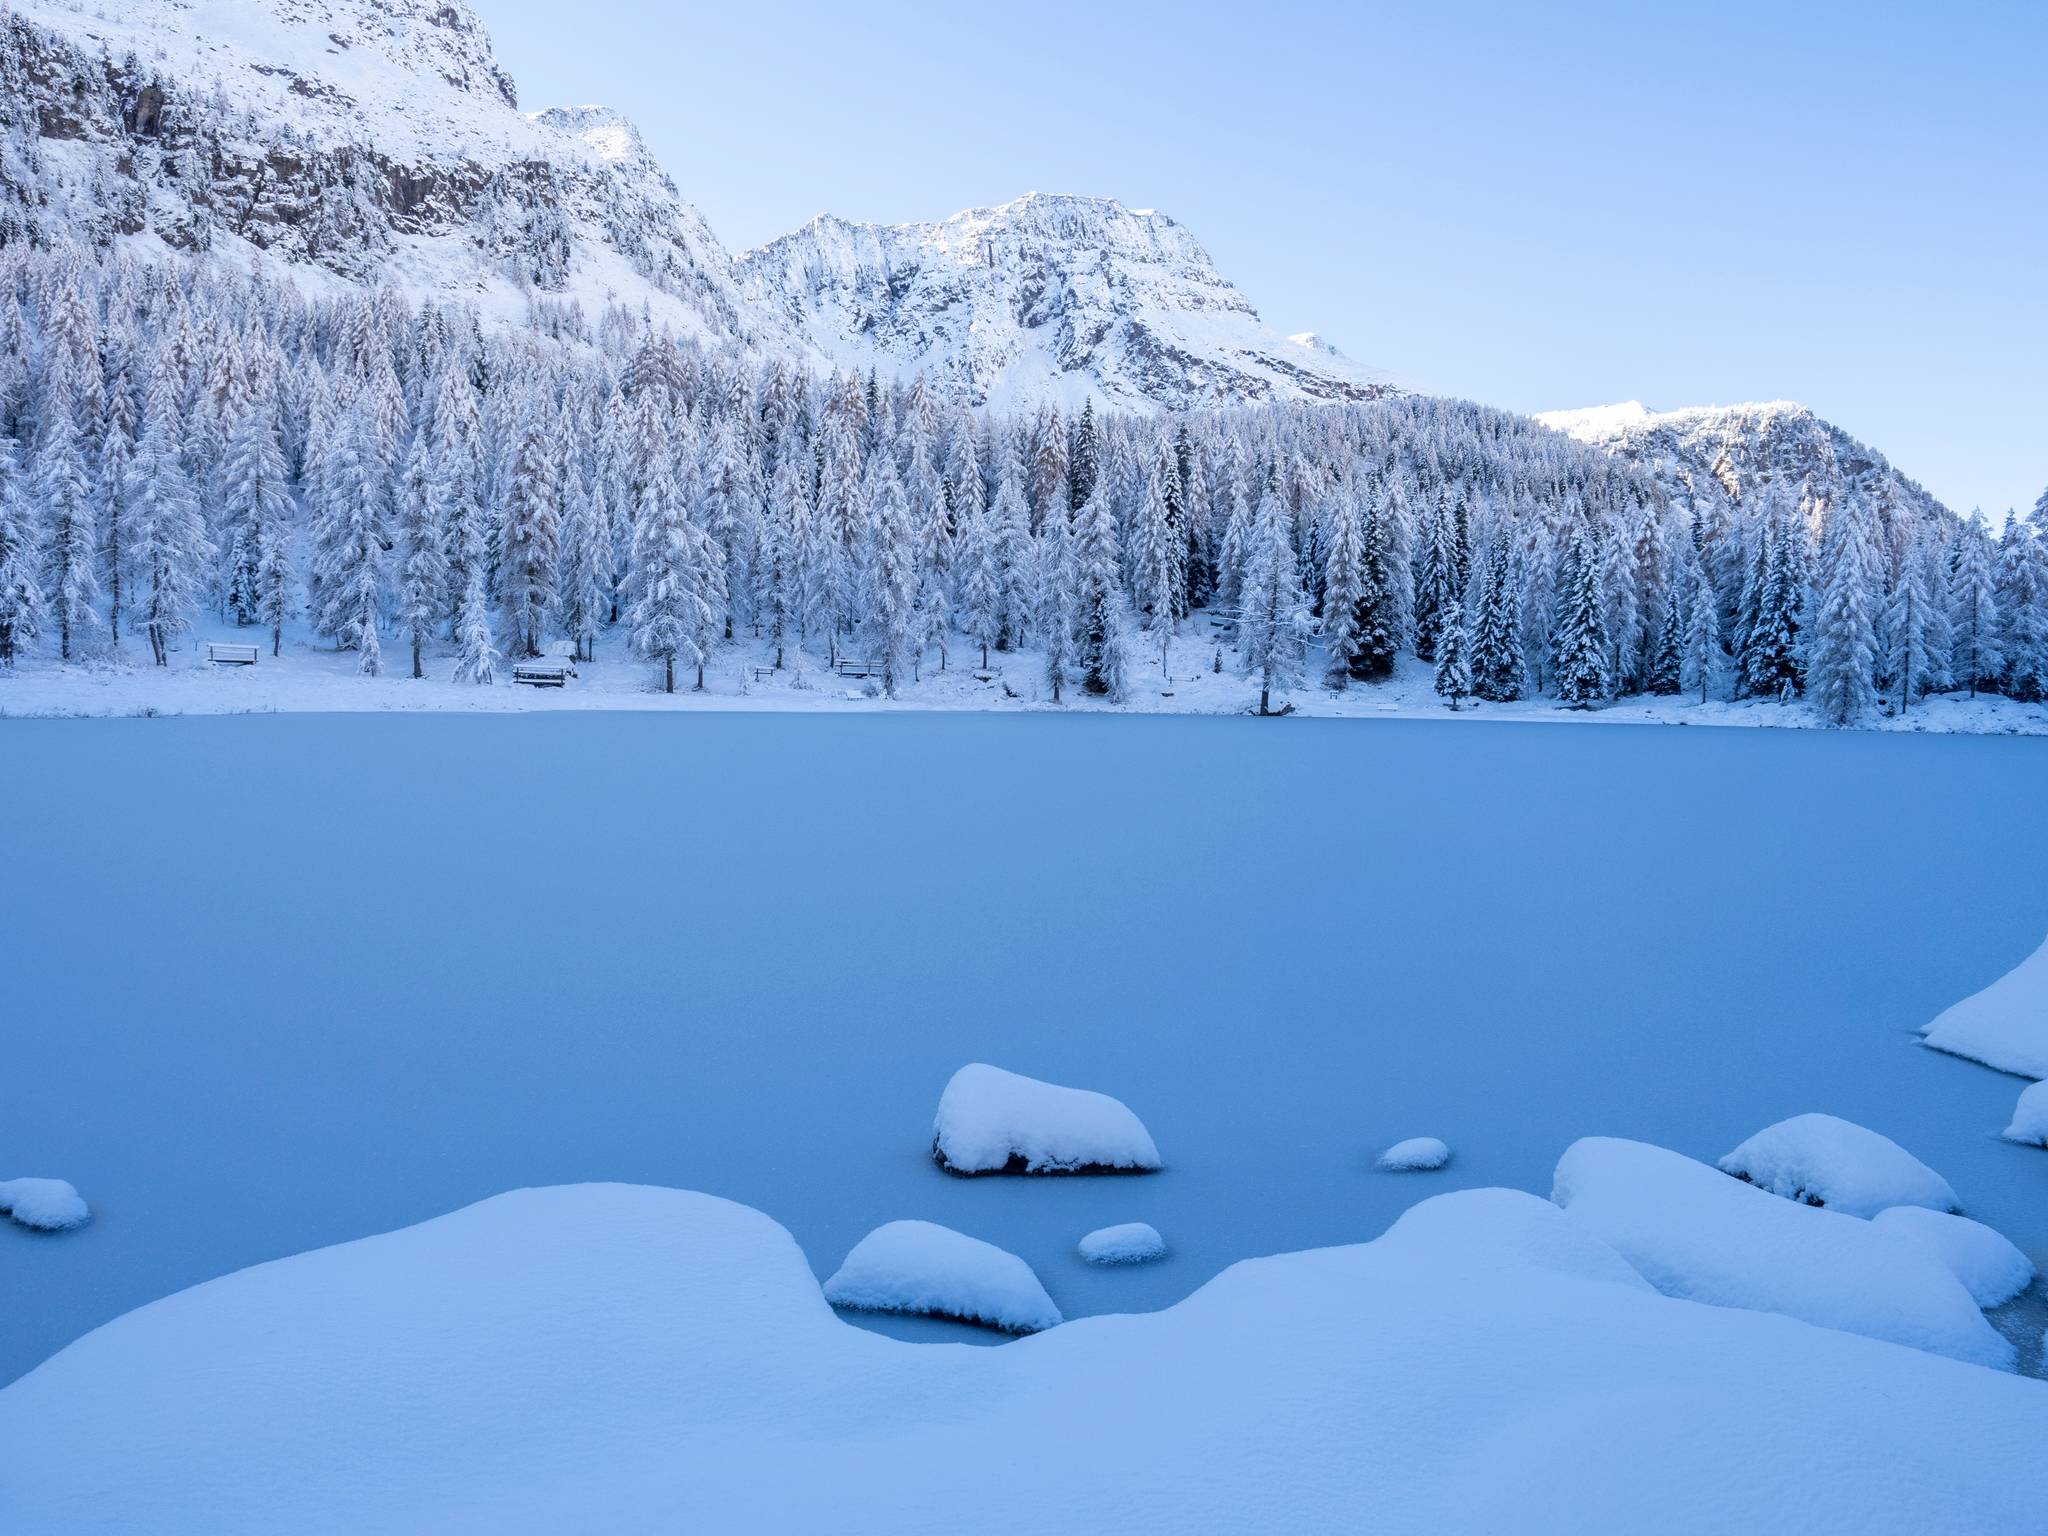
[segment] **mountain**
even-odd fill
[[[1923,517],[1950,518],[1949,510],[1875,451],[1802,405],[1786,401],[1652,412],[1639,402],[1537,414],[1537,422],[1646,468],[1677,497],[1688,498],[1694,486],[1710,481],[1737,503],[1756,485],[1773,479],[1810,490],[1820,502],[1832,506],[1857,497],[1877,507],[1888,497]]]
[[[650,306],[663,324],[709,341],[803,353],[802,340],[742,297],[729,253],[646,152],[632,126],[606,109],[586,107],[525,114],[480,22],[461,0],[131,0],[91,13],[62,0],[18,0],[0,11],[0,239],[123,241],[141,255],[177,252],[285,274],[308,286],[387,281],[417,297],[473,300],[491,320],[523,324],[532,298],[580,301],[594,319],[608,301]]]
[[[1366,399],[1390,389],[1384,376],[1270,331],[1182,225],[1156,210],[1129,210],[1114,200],[1034,193],[1006,204],[961,212],[938,223],[883,226],[825,216],[740,258],[748,296],[797,325],[818,349],[849,367],[922,372],[958,386],[975,402],[1079,404],[1084,397],[1138,410],[1291,399]]]

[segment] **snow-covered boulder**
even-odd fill
[[[1387,1534],[1851,1531],[1858,1536],[1962,1536],[2039,1530],[2048,1397],[2041,1384],[1773,1316],[1666,1300],[1568,1214],[1516,1190],[1472,1190],[1421,1202],[1376,1241],[1242,1262],[1168,1309],[1095,1318],[1001,1349],[934,1347],[877,1336],[833,1316],[797,1243],[765,1215],[680,1190],[587,1185],[511,1193],[414,1227],[261,1265],[177,1293],[111,1321],[0,1391],[0,1525],[12,1536],[100,1531],[175,1536],[572,1530],[824,1531],[859,1536],[966,1527],[981,1536],[1091,1530],[1308,1532],[1364,1523]],[[1796,1219],[1847,1221],[1749,1193]]]
[[[1570,1146],[1556,1167],[1552,1199],[1573,1219],[1624,1257],[1663,1294],[1716,1305],[1776,1312],[1818,1325],[1907,1345],[1977,1364],[2010,1367],[2013,1347],[1987,1323],[1969,1292],[1930,1250],[1847,1214],[1781,1199],[1675,1152],[1626,1139],[1586,1138]]]
[[[90,1218],[89,1208],[72,1185],[61,1179],[27,1177],[0,1181],[0,1215],[10,1216],[17,1224],[37,1230],[56,1231],[71,1229],[85,1224]]]
[[[1900,1206],[1878,1212],[1872,1219],[1874,1226],[1926,1247],[1942,1260],[1981,1308],[1999,1307],[2032,1284],[2036,1268],[2021,1250],[1992,1228],[1968,1218],[1915,1206]]]
[[[1375,1165],[1379,1170],[1400,1172],[1437,1170],[1448,1164],[1451,1153],[1446,1143],[1434,1137],[1417,1137],[1403,1140],[1387,1148],[1378,1158]]]
[[[2003,1133],[2005,1139],[2029,1145],[2048,1146],[2048,1080],[2033,1084],[2023,1091],[2017,1102],[2012,1120]]]
[[[1099,1266],[1146,1263],[1162,1258],[1166,1252],[1166,1244],[1156,1229],[1147,1223],[1133,1222],[1098,1229],[1085,1235],[1077,1246],[1080,1257]]]
[[[1157,1170],[1162,1164],[1156,1146],[1139,1118],[1119,1100],[1093,1091],[1055,1085],[975,1062],[956,1071],[942,1094],[934,1124],[933,1155],[943,1168],[960,1174],[1141,1172]]]
[[[1951,1212],[1958,1202],[1948,1182],[1891,1140],[1860,1125],[1830,1115],[1811,1113],[1788,1118],[1756,1133],[1720,1160],[1719,1168],[1776,1195],[1866,1218],[1893,1206],[1910,1205]]]
[[[2024,961],[1981,991],[1950,1006],[1922,1029],[1923,1041],[1931,1047],[1982,1062],[1997,1069],[2032,1078],[2048,1079],[2048,940]]]
[[[941,1316],[1015,1333],[1032,1333],[1061,1323],[1063,1317],[1028,1264],[1008,1251],[937,1224],[919,1220],[897,1220],[879,1227],[858,1242],[824,1287],[825,1298],[834,1305],[862,1310]]]

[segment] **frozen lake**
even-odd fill
[[[485,717],[365,715],[1,723],[0,1174],[68,1177],[95,1206],[93,1226],[52,1240],[0,1223],[0,1383],[133,1305],[247,1264],[409,1223],[517,1185],[613,1179],[699,1188],[757,1205],[791,1228],[822,1277],[869,1228],[899,1216],[934,1219],[1023,1254],[1068,1315],[1166,1305],[1239,1257],[1373,1237],[1408,1203],[1454,1186],[1505,1183],[1546,1193],[1556,1157],[1579,1134],[1633,1135],[1711,1159],[1772,1119],[1822,1109],[1887,1132],[1950,1178],[1968,1210],[2048,1260],[2048,1156],[1997,1141],[2022,1083],[1917,1046],[1915,1027],[2023,958],[2048,932],[2048,743],[2021,739],[1395,721],[627,713]],[[973,1059],[1121,1096],[1146,1120],[1169,1167],[1153,1178],[956,1181],[928,1160],[931,1115],[949,1074]],[[1091,1228],[1141,1219],[1161,1229],[1173,1256],[1145,1270],[1091,1270],[1072,1247]],[[1455,1160],[1437,1175],[1369,1172],[1384,1145],[1415,1134],[1446,1138]]]

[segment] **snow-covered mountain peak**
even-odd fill
[[[740,258],[748,296],[788,317],[823,351],[849,367],[931,374],[975,402],[1077,404],[1088,398],[1142,411],[1271,398],[1367,398],[1388,388],[1383,377],[1336,356],[1308,352],[1265,327],[1249,301],[1217,271],[1205,250],[1181,224],[1157,210],[1131,210],[1115,199],[1034,192],[1008,202],[961,211],[937,222],[878,226],[826,215]]]
[[[622,114],[606,106],[587,104],[578,106],[549,108],[527,114],[529,119],[540,126],[579,141],[600,159],[614,163],[639,162],[654,164],[636,125]]]
[[[1288,340],[1296,345],[1332,358],[1345,358],[1346,354],[1322,337],[1318,332],[1306,331],[1289,335]]]

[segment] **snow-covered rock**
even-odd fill
[[[934,1122],[933,1155],[946,1170],[961,1174],[1135,1172],[1158,1170],[1162,1162],[1152,1138],[1138,1117],[1119,1100],[1097,1092],[1055,1085],[976,1062],[958,1070],[944,1089]]]
[[[1693,1306],[1661,1298],[1575,1220],[1518,1191],[1476,1190],[1420,1203],[1376,1242],[1243,1262],[1165,1311],[1101,1317],[995,1349],[933,1347],[876,1336],[833,1317],[797,1244],[769,1218],[727,1202],[672,1190],[586,1186],[515,1192],[410,1229],[254,1267],[156,1301],[93,1332],[0,1393],[8,1536],[147,1530],[153,1536],[245,1536],[283,1531],[830,1530],[845,1536],[970,1527],[980,1536],[1095,1529],[1319,1531],[1364,1524],[1387,1536],[1546,1529],[1586,1536],[1825,1530],[1868,1536],[1959,1536],[2038,1529],[2048,1396],[2037,1383],[1754,1312]]]
[[[1085,1235],[1076,1246],[1082,1259],[1097,1265],[1112,1265],[1146,1263],[1164,1257],[1167,1245],[1156,1229],[1145,1222],[1132,1222],[1098,1229]]]
[[[2025,1144],[2048,1147],[2048,1080],[2034,1084],[2023,1090],[2016,1104],[2012,1120],[2003,1133],[2005,1139]]]
[[[91,1218],[89,1208],[72,1185],[61,1179],[25,1177],[0,1181],[0,1215],[8,1216],[18,1224],[38,1230],[59,1231],[83,1225]]]
[[[1377,1159],[1375,1167],[1383,1171],[1428,1171],[1442,1168],[1450,1161],[1451,1151],[1446,1143],[1435,1137],[1416,1137],[1403,1140],[1387,1148]]]
[[[1063,1317],[1028,1264],[1004,1249],[937,1224],[919,1220],[897,1220],[877,1228],[859,1241],[824,1286],[824,1297],[834,1305],[861,1310],[940,1316],[1016,1333],[1032,1333],[1059,1324]]]
[[[1720,1168],[1773,1194],[1867,1218],[1891,1206],[1912,1205],[1939,1211],[1954,1211],[1958,1202],[1947,1181],[1889,1139],[1872,1130],[1831,1115],[1810,1112],[1781,1121],[1753,1135],[1719,1161]]]
[[[1983,1309],[2001,1305],[2027,1288],[2034,1278],[2035,1266],[2013,1243],[1988,1226],[1965,1217],[1910,1205],[1881,1210],[1872,1219],[1873,1225],[1927,1247],[1939,1257]]]
[[[1948,1007],[1921,1031],[1928,1046],[1972,1059],[2006,1072],[2048,1080],[2048,940],[2030,956],[1981,991]]]
[[[1033,193],[1002,205],[963,211],[937,223],[881,226],[825,215],[739,259],[749,295],[800,328],[815,346],[848,367],[902,374],[922,371],[978,401],[1021,406],[1051,402],[1077,408],[1087,398],[1135,410],[1178,409],[1264,400],[1369,398],[1390,388],[1383,375],[1267,329],[1245,297],[1219,274],[1192,234],[1162,212],[1128,209],[1113,199]]]
[[[1557,1166],[1552,1197],[1571,1219],[1614,1248],[1663,1294],[1721,1306],[1777,1312],[1811,1323],[1906,1345],[1981,1365],[2010,1367],[2013,1347],[1988,1324],[1968,1291],[1934,1252],[1856,1217],[1779,1198],[1675,1152],[1626,1139],[1584,1138],[1570,1146]]]

